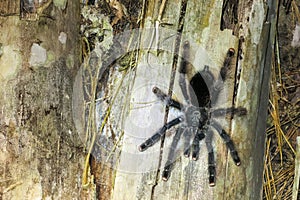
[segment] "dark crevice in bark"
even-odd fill
[[[220,30],[229,29],[235,30],[234,29],[234,28],[238,22],[238,10],[239,0],[224,0],[223,2],[221,19],[220,26]]]

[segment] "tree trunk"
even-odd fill
[[[61,199],[91,199],[95,195],[100,199],[260,199],[262,192],[263,157],[265,136],[264,131],[267,111],[268,83],[277,13],[277,1],[217,1],[184,0],[166,1],[143,1],[143,11],[139,17],[141,29],[119,32],[115,30],[114,41],[112,37],[112,25],[117,26],[119,21],[129,17],[123,4],[118,1],[112,1],[111,8],[115,11],[115,17],[110,25],[108,17],[101,18],[102,40],[83,55],[85,62],[79,70],[79,2],[48,0],[40,5],[23,0],[21,6],[19,1],[4,1],[0,3],[1,12],[0,61],[1,72],[0,123],[0,141],[1,179],[0,186],[2,199],[44,199],[48,198]],[[166,182],[162,181],[161,174],[167,158],[176,127],[167,131],[166,137],[144,152],[138,152],[138,146],[165,124],[179,114],[172,109],[166,108],[151,91],[155,85],[180,102],[184,102],[179,85],[178,67],[183,55],[182,45],[186,41],[190,42],[189,60],[191,68],[187,76],[190,80],[198,70],[203,70],[207,64],[216,78],[229,48],[234,48],[236,53],[217,107],[241,106],[247,108],[247,115],[223,119],[219,121],[232,138],[241,159],[241,166],[235,166],[222,139],[216,133],[213,140],[216,162],[216,187],[208,187],[208,162],[205,142],[201,142],[200,155],[198,161],[185,158],[180,150],[175,152],[176,157],[170,179]],[[84,160],[82,140],[87,150],[87,155]],[[85,45],[89,46],[89,40],[85,40]],[[71,99],[74,106],[71,110]]]
[[[1,109],[0,118],[0,160],[1,164],[0,171],[0,199],[80,199],[86,195],[82,193],[80,177],[83,169],[84,157],[82,149],[83,145],[78,136],[73,124],[71,108],[71,102],[73,81],[79,66],[80,51],[79,44],[79,26],[80,18],[78,1],[54,0],[41,1],[13,0],[5,0],[0,2],[1,15],[0,20],[0,37],[1,49],[0,66],[1,70],[0,75],[1,89],[0,104]]]
[[[111,166],[110,177],[103,173],[102,184],[98,185],[98,196],[107,195],[114,199],[262,199],[262,180],[265,137],[265,125],[267,112],[268,94],[268,85],[278,5],[277,1],[218,1],[209,1],[189,0],[187,1],[147,1],[144,5],[142,15],[141,29],[137,32],[131,30],[131,37],[124,33],[119,35],[118,42],[127,48],[125,58],[138,55],[138,59],[133,64],[129,62],[125,70],[110,70],[110,77],[104,82],[109,89],[104,92],[99,99],[103,111],[99,123],[103,125],[95,146],[98,151],[98,161],[103,165]],[[166,136],[156,144],[142,153],[138,151],[138,146],[151,136],[166,123],[178,115],[172,108],[168,109],[157,98],[152,92],[152,87],[157,86],[177,100],[183,103],[183,98],[178,81],[178,68],[183,52],[182,47],[185,40],[191,44],[189,61],[193,68],[188,75],[189,79],[207,64],[216,77],[229,48],[234,48],[236,53],[235,58],[232,62],[229,78],[225,82],[223,92],[217,106],[222,107],[240,106],[247,108],[247,115],[221,119],[220,122],[231,137],[241,158],[241,166],[235,166],[222,139],[215,132],[214,145],[216,164],[216,187],[208,187],[208,165],[207,152],[204,141],[201,145],[201,149],[198,162],[184,157],[180,151],[176,152],[176,160],[170,179],[166,182],[162,181],[161,175],[176,128],[168,130]],[[110,187],[110,191],[104,191],[103,184]],[[121,64],[117,60],[115,69],[119,69]],[[101,99],[111,99],[102,102]],[[111,146],[107,140],[112,140]]]

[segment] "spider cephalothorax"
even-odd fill
[[[213,128],[217,131],[226,144],[235,163],[238,167],[240,164],[240,159],[236,150],[233,142],[228,134],[214,118],[219,117],[229,114],[234,114],[240,116],[246,114],[246,109],[242,107],[233,108],[235,107],[213,109],[212,107],[216,102],[223,85],[223,81],[225,81],[227,73],[230,67],[230,63],[235,52],[233,48],[229,48],[222,67],[218,79],[215,79],[208,66],[205,66],[203,70],[195,74],[188,84],[186,82],[187,67],[189,64],[187,61],[189,57],[189,43],[185,42],[183,46],[183,58],[180,64],[179,73],[179,83],[185,102],[186,103],[181,103],[173,99],[160,90],[157,86],[153,88],[153,93],[168,106],[175,108],[181,111],[182,115],[174,119],[167,123],[152,136],[139,146],[139,151],[144,151],[159,141],[161,137],[165,135],[166,131],[175,125],[179,124],[172,142],[168,157],[162,175],[162,179],[167,181],[170,175],[172,169],[175,151],[181,135],[184,135],[184,154],[187,158],[191,155],[193,160],[197,160],[199,155],[200,145],[200,141],[205,138],[206,146],[208,150],[208,161],[209,183],[210,187],[215,185],[215,173],[216,175],[214,153],[212,143]],[[192,142],[190,141],[193,136]]]

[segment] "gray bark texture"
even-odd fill
[[[204,1],[190,0],[188,1],[149,1],[144,5],[142,29],[133,40],[127,39],[127,49],[139,49],[137,62],[124,72],[122,82],[117,86],[113,87],[115,78],[107,79],[112,91],[107,93],[105,97],[115,96],[115,100],[108,118],[105,130],[102,134],[107,138],[111,137],[111,126],[118,124],[114,132],[117,139],[113,148],[108,148],[110,154],[116,156],[111,160],[113,183],[109,196],[114,199],[262,199],[262,182],[265,136],[265,124],[267,112],[269,77],[277,17],[278,1],[239,1]],[[138,146],[176,115],[171,107],[167,112],[164,106],[151,91],[155,85],[179,101],[184,101],[178,82],[179,75],[178,66],[182,52],[182,45],[184,41],[189,41],[191,45],[189,62],[193,65],[193,69],[189,71],[188,76],[189,80],[197,71],[204,69],[204,65],[209,65],[216,77],[228,49],[233,47],[236,51],[236,56],[232,62],[229,77],[224,84],[224,90],[217,106],[222,107],[238,106],[245,107],[248,112],[246,116],[234,116],[233,119],[227,118],[219,120],[221,124],[230,135],[234,142],[241,158],[241,166],[235,166],[225,144],[216,132],[214,136],[214,145],[217,173],[216,186],[212,188],[208,186],[207,157],[207,152],[204,141],[201,145],[199,160],[195,162],[182,156],[182,151],[176,152],[175,164],[170,179],[166,182],[161,179],[162,170],[166,162],[172,140],[175,134],[175,128],[170,129],[167,133],[165,138],[143,153],[138,151]],[[108,159],[100,159],[101,165]],[[174,62],[177,53],[179,61]],[[177,33],[181,33],[181,37],[176,37]],[[104,195],[100,191],[99,196]],[[166,2],[165,7],[161,6]]]

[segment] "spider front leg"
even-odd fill
[[[228,50],[225,58],[223,62],[223,66],[221,67],[218,79],[215,81],[212,87],[211,92],[211,96],[215,98],[213,99],[212,100],[212,104],[215,104],[216,101],[221,90],[222,90],[225,79],[226,80],[228,72],[230,68],[230,64],[233,57],[235,53],[235,51],[233,48],[229,48],[229,50]]]
[[[180,123],[184,119],[181,117],[177,117],[179,118],[176,118],[166,124],[161,128],[152,136],[149,138],[143,143],[139,146],[139,151],[143,152],[144,151],[155,144],[157,142],[158,142],[161,137],[164,136],[166,131],[172,127]]]
[[[214,120],[212,120],[211,126],[213,126],[217,131],[225,143],[229,150],[232,158],[236,165],[239,166],[241,163],[240,159],[236,150],[233,142],[229,135],[228,135],[224,129],[222,129],[221,125]]]
[[[225,81],[227,74],[230,68],[230,64],[233,57],[235,53],[235,50],[233,48],[229,48],[229,50],[227,52],[225,59],[223,63],[223,65],[220,71],[220,77],[222,81]]]
[[[188,95],[188,90],[186,82],[186,78],[185,77],[187,73],[187,68],[189,64],[188,62],[189,58],[189,56],[190,46],[188,41],[185,41],[183,45],[183,51],[181,60],[179,68],[179,85],[181,89],[183,96],[187,103],[189,104],[191,100],[189,94]]]
[[[170,106],[176,108],[180,110],[182,108],[182,104],[175,100],[170,97],[163,92],[157,87],[153,87],[152,92],[162,101],[168,106]]]
[[[184,131],[184,128],[180,128],[182,127],[178,128],[172,142],[170,150],[168,156],[167,161],[164,168],[162,175],[162,179],[165,181],[167,181],[169,179],[172,168],[174,164],[174,157],[175,153],[178,143],[179,140],[181,136]]]

